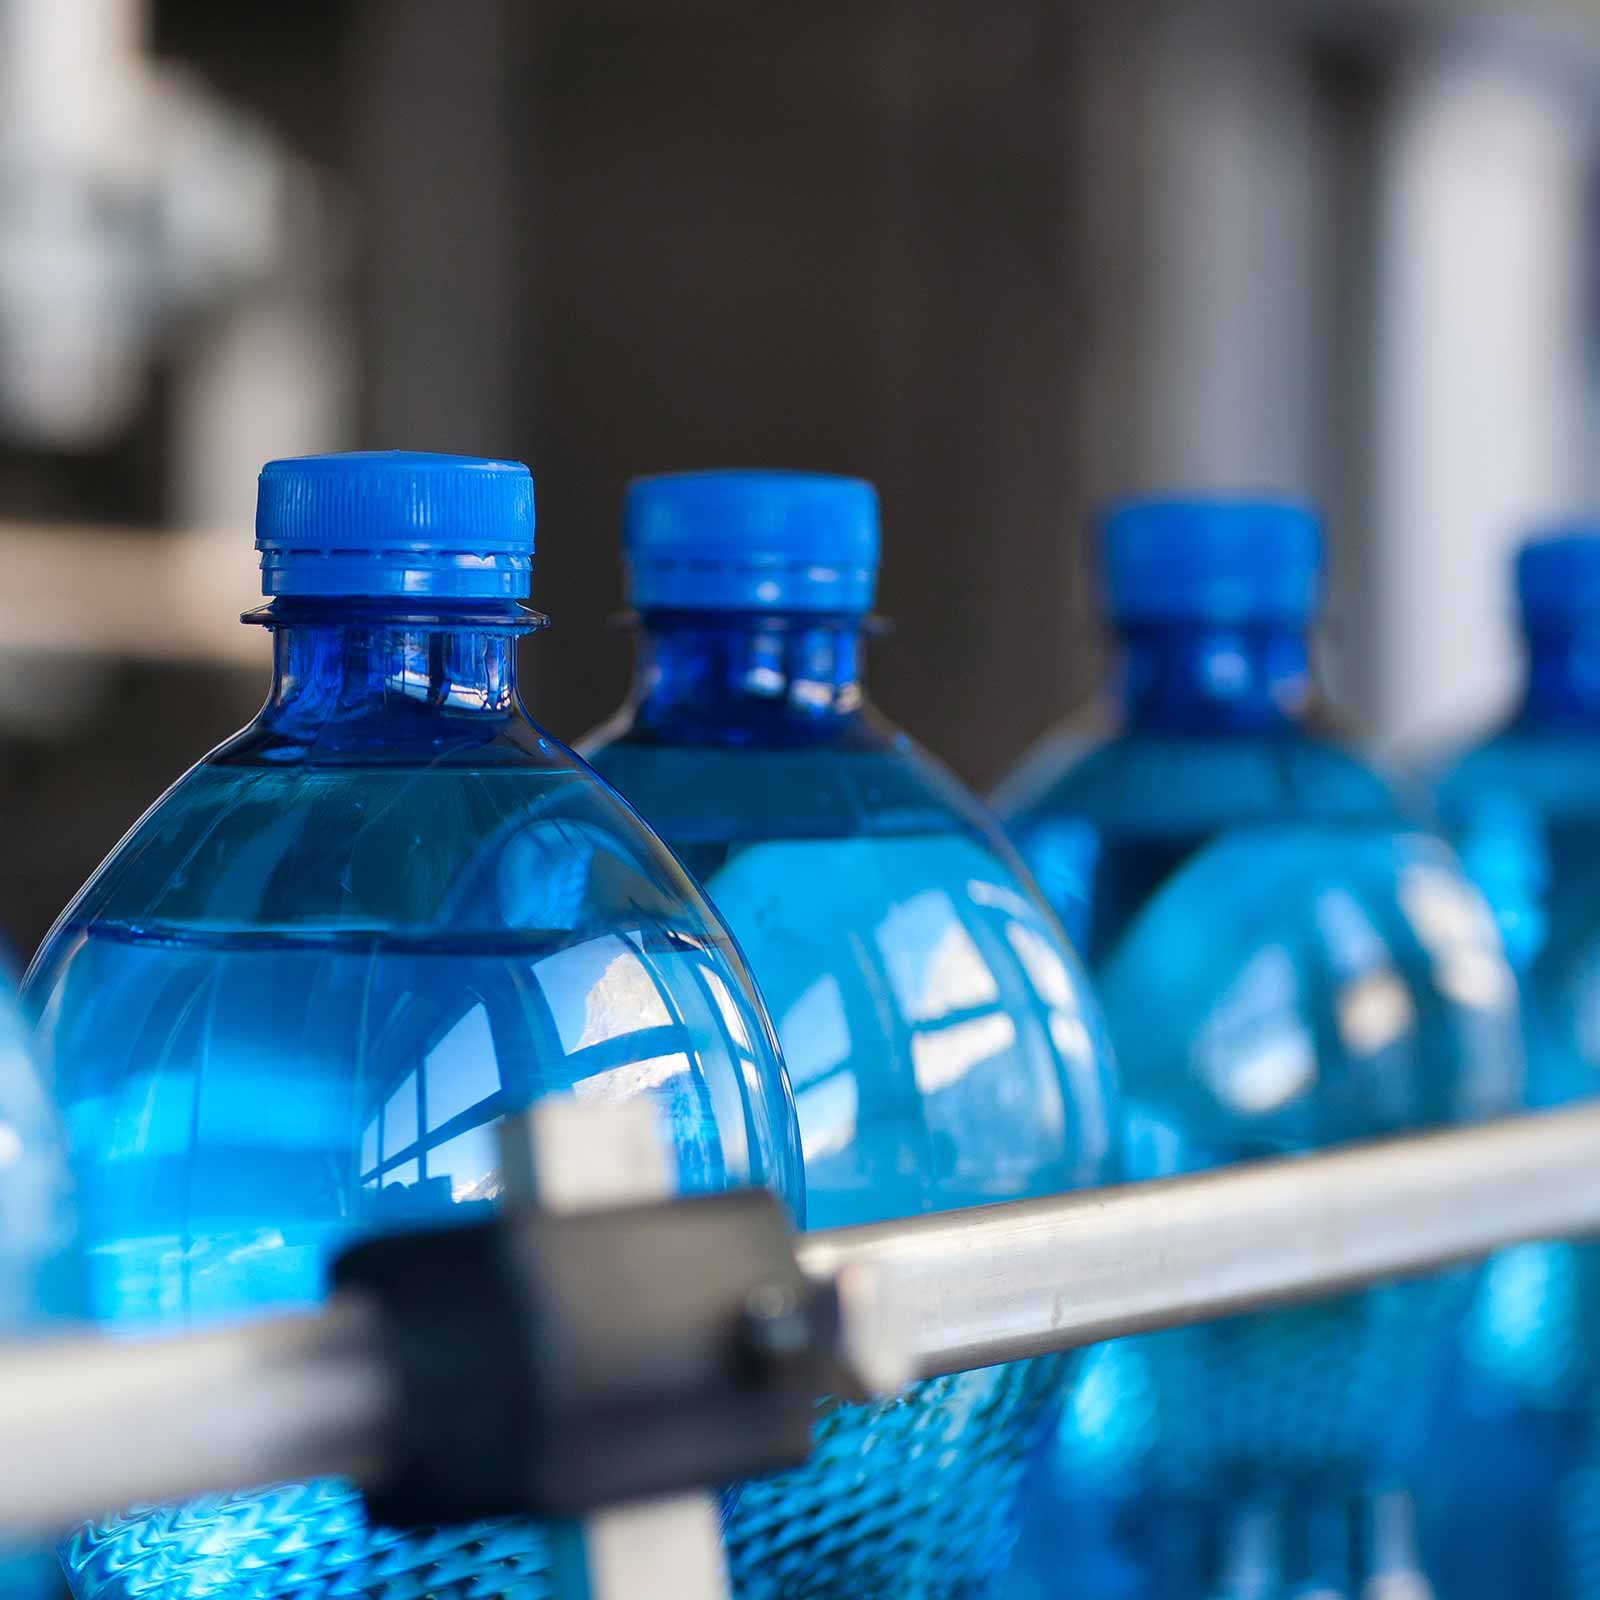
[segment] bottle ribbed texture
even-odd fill
[[[1102,575],[1110,611],[1118,621],[1189,618],[1222,623],[1309,618],[1318,603],[1322,543],[1317,515],[1309,506],[1290,500],[1207,497],[1126,500],[1112,505],[1102,517]]]
[[[630,600],[640,608],[865,611],[873,603],[879,554],[878,506],[875,490],[863,480],[822,474],[767,471],[721,471],[663,475],[630,483],[624,506],[624,532]]]
[[[525,593],[535,547],[534,486],[527,467],[515,462],[398,451],[308,457],[270,462],[259,479],[256,543],[262,554],[263,588],[267,594],[430,595],[457,598],[515,598]]]

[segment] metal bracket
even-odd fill
[[[553,1100],[504,1121],[500,1127],[503,1184],[509,1204],[541,1205],[552,1212],[590,1212],[670,1197],[676,1186],[667,1164],[668,1148],[651,1107],[644,1100],[600,1107]],[[696,1491],[594,1511],[584,1519],[557,1523],[553,1530],[554,1574],[562,1600],[637,1600],[653,1595],[665,1600],[727,1600],[731,1593],[715,1504],[707,1492]]]

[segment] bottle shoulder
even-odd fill
[[[985,809],[939,762],[873,708],[864,708],[829,736],[800,743],[672,743],[640,733],[625,717],[614,718],[579,742],[578,749],[667,839],[706,843],[756,838],[844,837],[966,832],[987,842],[998,835]]]
[[[1580,998],[1592,990],[1600,872],[1600,742],[1582,728],[1531,727],[1515,723],[1458,757],[1435,778],[1435,813],[1494,909],[1514,963],[1526,976],[1545,1025],[1560,1017],[1558,1033],[1575,1039]],[[1544,1048],[1540,1057],[1565,1053]]]
[[[1069,823],[1132,835],[1201,835],[1244,824],[1306,820],[1398,821],[1406,810],[1389,780],[1350,751],[1293,727],[1270,733],[1207,737],[1129,732],[1112,736],[1053,740],[1048,762],[1026,760],[1019,771],[1025,781],[1005,784],[997,797],[1001,815],[1014,835],[1023,838],[1038,825]]]
[[[302,770],[394,768],[521,767],[559,764],[572,753],[534,722],[518,697],[511,695],[499,709],[487,712],[476,702],[452,706],[447,693],[442,700],[397,695],[332,716],[293,715],[268,706],[249,724],[208,754],[205,761],[213,766]]]
[[[1479,809],[1515,805],[1557,820],[1590,818],[1600,824],[1600,737],[1581,729],[1533,728],[1512,724],[1488,739],[1445,762],[1434,765],[1433,789],[1440,814],[1448,825]]]
[[[602,921],[645,916],[675,927],[721,935],[714,913],[660,840],[584,761],[529,723],[486,744],[461,742],[424,760],[400,761],[390,747],[363,761],[348,747],[331,759],[285,759],[282,747],[253,727],[228,741],[178,780],[130,830],[69,907],[46,947],[69,925],[116,922],[137,930],[235,933],[254,929],[307,934],[541,938],[571,935]]]
[[[1223,834],[1189,857],[1145,902],[1096,971],[1129,1102],[1137,1108],[1134,1165],[1138,1177],[1509,1112],[1523,1102],[1525,1087],[1518,989],[1488,908],[1440,841],[1416,832],[1270,826]]]
[[[840,1223],[1108,1180],[1119,1172],[1114,1073],[1097,1003],[1080,962],[988,812],[940,764],[875,712],[843,739],[804,748],[670,746],[617,729],[579,745],[667,839],[725,912],[772,1010],[795,1088],[814,1220]],[[991,1142],[1003,1139],[1006,1160],[995,1161]],[[856,1117],[866,1104],[881,1107],[872,1119]]]

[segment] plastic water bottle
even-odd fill
[[[273,633],[273,686],[257,719],[193,768],[138,822],[61,917],[29,973],[25,996],[51,1046],[81,1192],[93,1311],[123,1326],[187,1324],[318,1299],[330,1254],[356,1235],[482,1212],[498,1192],[493,1121],[547,1094],[605,1103],[647,1096],[685,1190],[770,1183],[801,1204],[792,1108],[769,1023],[726,928],[661,843],[586,765],[529,721],[516,687],[517,642],[543,619],[522,607],[534,546],[533,482],[518,463],[395,452],[274,461],[261,473],[257,528],[267,605],[248,618]],[[77,1596],[360,1593],[385,1597],[546,1595],[546,1547],[534,1523],[511,1521],[404,1535],[369,1525],[350,1485],[329,1480],[128,1513],[81,1527],[63,1547]]]
[[[63,1142],[30,1047],[29,1033],[10,976],[0,967],[0,1337],[35,1332],[51,1318],[72,1316],[80,1310],[73,1243],[73,1219]],[[0,1596],[7,1600],[51,1600],[62,1591],[60,1570],[53,1550],[0,1539]]]
[[[1517,559],[1517,589],[1529,660],[1524,700],[1503,729],[1459,759],[1436,790],[1440,817],[1493,908],[1522,982],[1532,1101],[1548,1107],[1600,1092],[1600,670],[1600,525],[1559,527],[1525,545]],[[1441,1590],[1453,1600],[1506,1595],[1600,1595],[1600,1493],[1596,1493],[1594,1321],[1600,1306],[1600,1267],[1594,1247],[1563,1243],[1520,1246],[1491,1261],[1468,1323],[1429,1464],[1423,1527]]]
[[[1117,505],[1103,522],[1104,581],[1122,647],[1123,732],[1060,762],[1035,761],[1000,800],[1015,838],[1055,907],[1082,929],[1122,1069],[1130,1174],[1145,1179],[1484,1116],[1516,1106],[1522,1079],[1516,989],[1488,911],[1443,844],[1407,829],[1375,774],[1298,725],[1309,689],[1307,640],[1319,583],[1319,528],[1309,510],[1283,502],[1157,499]],[[1010,1595],[1182,1596],[1352,1595],[1381,1574],[1391,1592],[1426,1592],[1409,1546],[1402,1488],[1415,1461],[1435,1378],[1471,1287],[1470,1272],[1382,1287],[1316,1305],[1113,1343],[1094,1350],[1057,1431],[1041,1453]]]
[[[629,583],[642,634],[636,687],[623,712],[584,747],[594,763],[659,828],[725,914],[773,1011],[794,1084],[812,1225],[861,1223],[1102,1182],[1114,1171],[1113,1098],[1099,1014],[1074,956],[985,812],[864,699],[861,656],[880,552],[876,496],[864,481],[793,473],[727,472],[660,477],[632,484],[624,513]],[[736,1590],[743,1597],[942,1597],[976,1593],[1010,1546],[1015,1486],[1042,1414],[1062,1380],[1053,1358],[925,1382],[891,1405],[825,1408],[807,1468],[746,1486],[728,1530]]]

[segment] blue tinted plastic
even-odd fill
[[[1281,499],[1153,497],[1123,500],[1109,507],[1102,518],[1102,573],[1109,609],[1120,621],[1201,619],[1223,624],[1270,620],[1282,623],[1306,620],[1315,607],[1320,577],[1320,535],[1316,514],[1305,504]]]
[[[1583,629],[1600,607],[1600,523],[1590,517],[1552,525],[1524,543],[1518,553],[1515,577],[1518,601],[1528,632],[1569,632]]]
[[[1577,604],[1600,582],[1600,539],[1543,542],[1525,549],[1519,568],[1530,671],[1525,701],[1505,728],[1459,760],[1437,787],[1438,809],[1468,868],[1493,905],[1521,978],[1533,1102],[1553,1106],[1600,1092],[1600,1041],[1594,1030],[1600,999],[1600,625]],[[1465,1600],[1508,1594],[1600,1595],[1600,1438],[1595,1435],[1594,1399],[1600,1374],[1592,1349],[1595,1308],[1600,1307],[1600,1261],[1593,1246],[1544,1244],[1519,1247],[1492,1260],[1469,1321],[1430,1458],[1422,1528],[1444,1593]]]
[[[872,603],[879,558],[877,499],[873,485],[857,479],[815,473],[737,470],[678,473],[638,479],[629,484],[624,505],[624,544],[631,598],[638,607],[829,612],[865,611]]]
[[[1295,723],[1307,691],[1306,640],[1294,624],[1190,618],[1125,626],[1124,731],[1101,741],[1049,746],[1001,796],[1013,837],[1056,908],[1086,945],[1122,1069],[1130,1174],[1146,1178],[1491,1114],[1514,1106],[1522,1088],[1515,988],[1488,912],[1442,844],[1408,829],[1379,778]],[[1415,1464],[1438,1369],[1471,1287],[1471,1274],[1391,1286],[1309,1307],[1098,1347],[1030,1481],[1022,1547],[1006,1583],[1015,1600],[1069,1592],[1094,1599],[1351,1594],[1366,1580],[1412,1561],[1401,1540],[1371,1531]]]
[[[0,964],[0,1336],[35,1331],[50,1318],[75,1315],[80,1310],[72,1235],[73,1219],[63,1141],[32,1054],[27,1028],[8,969]],[[51,1600],[61,1589],[60,1569],[53,1551],[0,1539],[0,1600]]]
[[[318,1299],[330,1254],[356,1235],[485,1210],[498,1190],[490,1124],[504,1112],[551,1093],[604,1102],[643,1096],[656,1108],[685,1190],[765,1182],[801,1204],[793,1113],[768,1020],[724,926],[661,843],[583,763],[529,722],[515,688],[515,648],[528,616],[506,602],[401,613],[392,602],[279,599],[262,617],[274,631],[274,688],[259,718],[179,781],[132,830],[60,919],[30,971],[25,994],[51,1046],[81,1189],[94,1312],[126,1326],[184,1324]],[[327,1481],[112,1517],[76,1531],[63,1550],[79,1600],[154,1594],[529,1596],[547,1593],[544,1542],[534,1524],[507,1522],[406,1536],[368,1527],[351,1487]]]
[[[526,593],[535,545],[534,485],[527,468],[519,462],[405,451],[380,451],[302,457],[269,462],[260,474],[256,530],[265,592],[270,595],[517,599]]]
[[[812,1225],[864,1222],[1106,1181],[1114,1172],[1112,1087],[1099,1016],[1077,962],[993,826],[958,786],[861,700],[858,618],[647,613],[639,685],[630,707],[586,746],[593,761],[659,828],[726,914],[774,1013],[795,1088]],[[1062,1375],[1062,1363],[1045,1360],[922,1383],[892,1405],[826,1409],[806,1470],[746,1485],[728,1531],[737,1592],[743,1597],[950,1597],[981,1592],[1013,1538],[1013,1502],[1021,1468]]]

